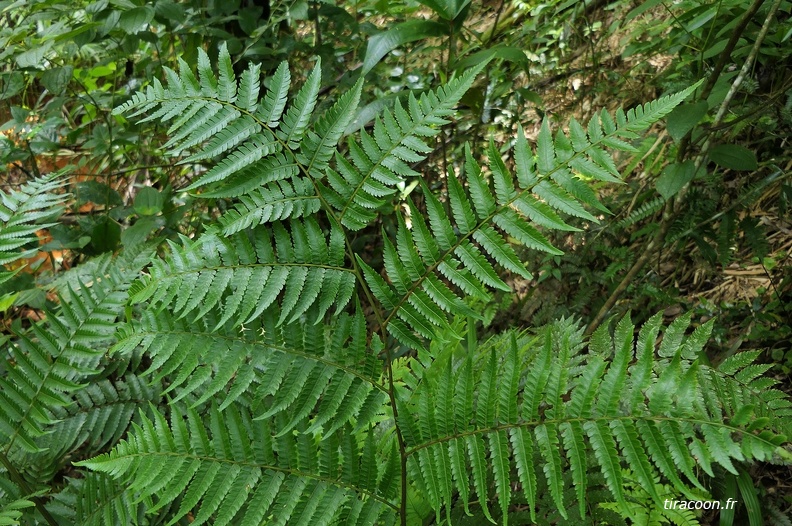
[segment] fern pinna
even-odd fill
[[[102,326],[123,315],[124,323],[94,346],[109,354],[90,358],[91,371],[76,370],[41,382],[55,393],[33,403],[18,372],[27,352],[42,364],[76,353],[48,344],[51,328],[36,326],[18,338],[3,371],[13,394],[1,400],[0,415],[10,422],[19,410],[13,393],[25,394],[23,410],[37,415],[3,457],[11,465],[43,450],[46,433],[87,403],[94,372],[119,359],[138,394],[117,401],[137,400],[138,414],[122,413],[113,432],[82,439],[115,447],[99,456],[91,446],[74,464],[81,475],[40,507],[54,520],[91,524],[419,524],[433,516],[438,524],[461,512],[506,525],[519,504],[538,520],[544,506],[557,508],[557,523],[588,524],[614,500],[619,509],[630,510],[623,488],[626,470],[659,502],[654,483],[662,477],[683,496],[707,490],[698,467],[710,476],[718,466],[735,473],[739,462],[784,457],[791,405],[752,362],[756,354],[741,353],[714,370],[698,361],[711,326],[701,326],[686,338],[687,318],[671,323],[657,348],[660,317],[647,321],[636,339],[629,317],[619,322],[612,336],[602,328],[587,346],[575,325],[564,320],[532,334],[510,331],[475,346],[461,337],[479,317],[471,302],[509,288],[507,274],[531,276],[512,244],[560,255],[541,230],[574,230],[565,217],[596,221],[590,209],[606,212],[585,180],[618,182],[619,173],[607,149],[632,150],[630,141],[687,97],[694,88],[612,117],[606,112],[553,134],[545,121],[533,150],[521,129],[505,158],[491,142],[484,167],[468,146],[461,171],[447,173],[447,196],[436,196],[416,169],[431,150],[427,140],[438,134],[481,68],[475,68],[435,90],[385,110],[370,129],[339,143],[358,106],[361,82],[316,116],[322,75],[319,63],[290,98],[290,70],[284,62],[262,88],[258,67],[252,66],[236,80],[228,53],[221,48],[216,74],[207,56],[200,51],[197,76],[182,62],[179,73],[166,69],[167,86],[155,81],[117,111],[169,124],[167,154],[211,166],[185,189],[200,198],[231,200],[232,206],[201,234],[170,241],[163,255],[151,256],[139,279],[117,276],[118,292]],[[393,237],[382,228],[382,254],[355,254],[351,238],[356,230],[378,228],[382,211],[398,209]],[[92,303],[65,297],[66,327],[77,326],[102,299],[84,287]],[[396,204],[408,181],[417,180],[422,199]],[[36,484],[26,484],[10,505],[21,506]],[[16,487],[34,478],[33,468],[12,477]]]

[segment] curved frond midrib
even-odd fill
[[[388,389],[371,378],[347,366],[306,351],[301,351],[293,348],[261,341],[251,341],[245,338],[219,334],[215,332],[185,331],[169,330],[154,331],[148,330],[141,331],[136,330],[132,334],[136,336],[153,336],[170,334],[220,340],[248,345],[252,345],[264,348],[285,354],[296,356],[338,369],[367,383],[377,390],[387,394]],[[126,337],[119,340],[119,345],[130,338]]]
[[[706,425],[727,429],[734,433],[751,436],[755,439],[769,446],[776,447],[772,442],[741,428],[732,426],[720,421],[703,420],[698,418],[659,416],[618,416],[612,417],[605,416],[588,418],[582,417],[560,418],[505,424],[461,432],[430,440],[406,450],[406,455],[411,456],[420,451],[436,445],[448,443],[453,440],[470,436],[478,436],[511,429],[534,428],[543,425],[547,425],[578,422],[601,422],[624,421],[684,422],[693,424]]]
[[[354,274],[353,270],[349,268],[340,266],[317,263],[281,262],[268,262],[266,263],[251,263],[226,265],[204,266],[197,268],[172,272],[162,277],[154,277],[148,276],[153,280],[162,280],[169,279],[176,276],[181,276],[196,273],[226,269],[256,268],[265,267],[293,267],[318,268],[326,270],[332,270],[341,271]]]
[[[325,477],[312,472],[306,472],[291,468],[285,468],[281,466],[265,464],[247,460],[237,460],[213,456],[167,451],[158,451],[156,452],[143,452],[116,454],[109,460],[115,462],[119,461],[130,462],[136,459],[149,459],[153,457],[174,458],[182,458],[188,460],[196,460],[204,462],[211,462],[279,472],[293,476],[330,484],[334,486],[350,490],[383,504],[395,511],[399,510],[398,506],[390,501],[379,496],[377,492],[361,488],[335,478]],[[96,460],[88,462],[97,465]]]

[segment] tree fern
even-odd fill
[[[386,242],[384,257],[389,284],[367,262],[356,256],[368,288],[385,309],[383,324],[390,334],[408,347],[421,348],[423,339],[431,339],[436,327],[445,328],[448,312],[469,312],[462,299],[469,295],[488,298],[488,289],[508,290],[489,258],[504,269],[527,278],[531,276],[504,236],[516,239],[520,244],[553,254],[560,254],[531,223],[550,229],[572,230],[556,212],[594,220],[583,204],[603,208],[579,176],[605,181],[618,181],[614,162],[603,148],[633,149],[625,140],[637,137],[634,133],[668,113],[696,87],[613,117],[604,112],[591,118],[586,129],[574,121],[567,136],[559,131],[554,140],[546,121],[538,137],[535,165],[533,153],[520,130],[514,152],[516,175],[511,175],[493,143],[489,149],[492,189],[469,151],[466,156],[467,191],[455,174],[448,174],[453,218],[448,216],[438,200],[424,188],[429,225],[424,224],[413,206],[414,227],[400,220],[396,243]],[[473,81],[476,68],[429,95],[410,99],[406,109],[398,104],[374,123],[373,136],[362,130],[359,142],[351,139],[344,154],[336,150],[333,167],[328,165],[335,142],[321,137],[338,139],[352,113],[353,102],[348,92],[317,122],[306,146],[296,141],[315,103],[319,74],[318,64],[296,96],[277,132],[272,131],[280,119],[289,78],[287,66],[282,65],[271,79],[270,90],[256,110],[268,114],[268,124],[254,114],[244,127],[250,137],[262,131],[279,139],[246,147],[236,133],[214,131],[215,121],[242,118],[243,112],[226,92],[201,53],[198,81],[183,63],[180,75],[168,70],[169,89],[156,84],[120,107],[119,111],[153,112],[148,118],[169,121],[184,111],[192,97],[204,118],[172,124],[170,143],[186,148],[209,142],[196,160],[227,150],[233,151],[188,190],[242,171],[264,186],[255,191],[250,183],[230,185],[236,190],[217,190],[209,195],[232,195],[242,188],[249,193],[222,222],[226,235],[247,227],[324,210],[333,224],[355,230],[367,225],[404,177],[418,175],[406,163],[420,161],[430,149],[421,138],[433,136]],[[207,312],[227,286],[215,280],[203,283],[211,274],[230,281],[230,271],[195,272],[183,275],[179,270],[174,280],[151,280],[146,290],[158,289],[156,300],[176,300],[175,308],[187,312],[202,303],[195,291],[213,293],[199,315]],[[308,271],[279,266],[267,282],[274,290],[246,312],[248,322],[274,301],[288,275],[284,297],[292,301],[281,311],[281,321],[299,304],[292,321],[310,306],[323,287],[322,278],[312,279],[304,292],[302,288]],[[270,164],[264,174],[278,173],[295,181],[277,185],[271,177],[258,178],[254,163],[261,159],[291,167],[280,173]],[[321,253],[304,256],[304,262],[321,267],[313,275],[327,272]],[[220,79],[229,76],[227,52],[221,49],[218,65]],[[239,163],[235,160],[245,148],[254,149],[259,157]],[[256,82],[254,67],[242,77],[239,84]],[[223,320],[234,318],[235,311],[229,308]],[[271,152],[283,157],[265,160]],[[253,298],[243,293],[235,298]]]
[[[81,449],[73,464],[79,475],[67,480],[56,497],[36,509],[62,521],[89,524],[407,524],[408,519],[452,523],[458,512],[506,524],[519,501],[533,522],[549,502],[557,509],[547,521],[562,524],[584,517],[620,518],[612,508],[588,509],[589,503],[614,502],[620,512],[632,513],[625,481],[634,479],[655,503],[661,498],[658,479],[686,496],[705,491],[698,470],[739,472],[741,462],[784,456],[790,404],[749,354],[737,355],[714,370],[698,360],[712,325],[686,333],[690,318],[681,317],[661,333],[659,316],[648,321],[637,336],[630,318],[595,333],[587,345],[577,324],[565,319],[532,334],[508,331],[479,345],[472,325],[481,315],[470,305],[510,288],[508,274],[531,277],[513,244],[560,255],[541,231],[573,231],[569,216],[589,221],[605,211],[587,181],[618,182],[617,166],[606,149],[632,150],[631,140],[684,99],[693,88],[627,112],[599,113],[585,125],[572,121],[566,134],[543,123],[534,148],[519,129],[513,148],[504,154],[491,142],[484,167],[467,146],[462,170],[448,173],[444,203],[415,169],[479,70],[474,69],[383,114],[368,131],[337,145],[359,102],[361,82],[317,113],[322,74],[318,63],[297,89],[284,62],[264,84],[255,65],[235,79],[229,53],[222,47],[215,70],[204,52],[199,52],[196,74],[182,61],[178,72],[166,69],[167,87],[155,80],[116,111],[168,124],[168,153],[207,169],[185,189],[205,198],[232,199],[227,211],[192,237],[183,235],[130,264],[95,263],[101,279],[87,280],[78,271],[60,282],[61,306],[28,331],[20,331],[0,374],[0,434],[7,444],[1,482],[17,463],[25,464],[9,503],[35,493],[29,484],[53,475],[35,464],[47,455],[56,463]],[[382,247],[355,254],[354,231],[373,227],[383,208],[400,209],[382,232]],[[414,177],[421,192],[401,203],[397,188]],[[90,420],[103,429],[87,432]],[[458,343],[468,331],[470,346]]]

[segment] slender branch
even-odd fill
[[[698,100],[706,100],[714,87],[721,73],[731,57],[731,54],[748,25],[765,0],[755,0],[749,8],[743,15],[730,37],[724,50],[720,53],[718,61],[707,79]],[[692,130],[684,136],[680,142],[677,158],[679,160],[684,158],[689,148],[692,135]]]
[[[749,8],[744,14],[732,32],[729,40],[720,55],[718,60],[702,90],[700,99],[706,99],[709,95],[718,79],[720,74],[728,62],[732,52],[736,46],[743,33],[754,16],[766,0],[755,0]]]

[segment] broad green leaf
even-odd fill
[[[142,187],[136,195],[134,202],[134,208],[137,213],[143,216],[154,216],[162,210],[164,199],[161,193],[157,190],[151,187]]]
[[[528,60],[527,56],[523,50],[517,47],[499,45],[473,54],[460,59],[453,65],[453,69],[457,71],[466,69],[492,59],[501,59],[510,62],[514,62],[523,65],[527,64]]]
[[[40,66],[46,55],[53,46],[53,41],[47,41],[21,53],[15,57],[17,64],[20,68],[37,68]]]
[[[73,67],[67,64],[66,66],[53,68],[47,71],[42,75],[41,82],[44,87],[53,94],[58,95],[62,93],[72,78],[73,71]]]
[[[470,0],[417,0],[422,4],[432,9],[437,15],[446,20],[450,21],[456,19],[470,3]]]
[[[663,171],[661,175],[656,182],[656,189],[665,200],[669,199],[683,188],[688,183],[693,179],[695,172],[695,166],[693,160],[689,160],[682,163],[675,163],[667,166]]]
[[[683,104],[674,109],[667,117],[667,131],[672,138],[677,141],[681,140],[707,113],[708,109],[708,105],[706,101],[696,102],[697,103]]]
[[[446,25],[437,22],[425,20],[411,20],[394,26],[390,29],[375,35],[369,39],[361,72],[362,76],[369,72],[382,58],[395,49],[407,43],[432,37],[440,37],[448,34],[448,29]]]
[[[138,7],[122,12],[119,21],[119,25],[123,31],[129,34],[135,34],[144,29],[147,24],[151,21],[154,16],[155,12],[153,8],[149,6],[144,6],[142,7]]]
[[[122,204],[122,200],[117,191],[106,184],[93,180],[88,180],[77,184],[76,196],[78,203],[83,203],[92,202],[99,205],[113,206]]]
[[[18,94],[25,87],[24,75],[19,71],[14,71],[12,72],[7,72],[0,74],[0,100],[6,100]]]
[[[741,171],[751,171],[758,169],[758,164],[756,156],[754,152],[740,145],[731,145],[721,144],[712,148],[709,153],[710,159],[717,164],[725,168]]]

